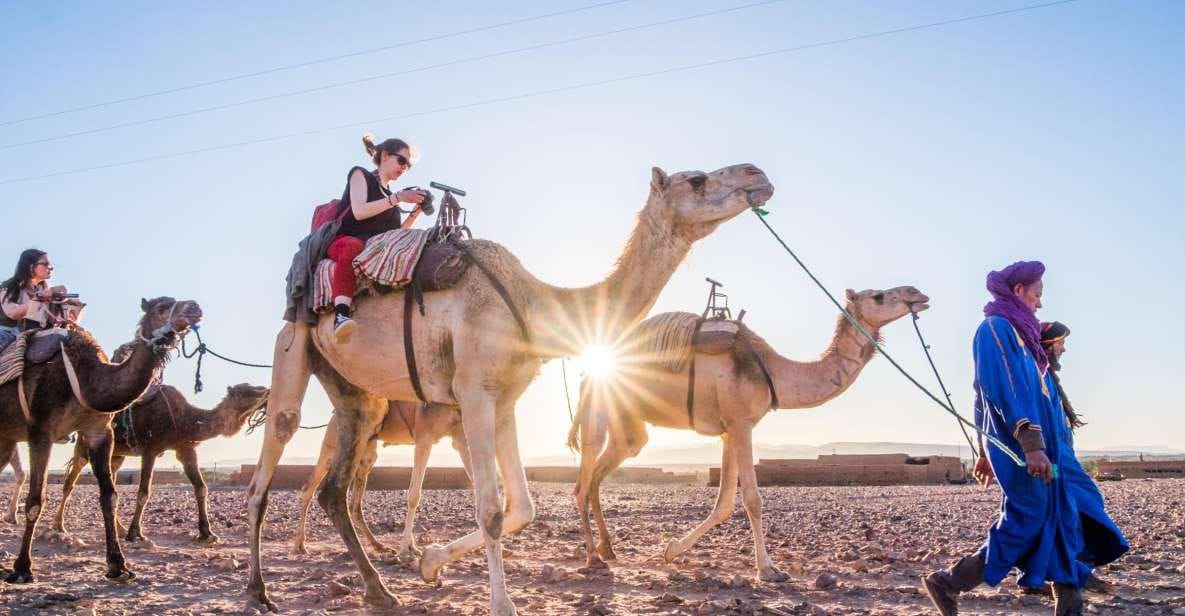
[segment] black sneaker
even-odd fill
[[[334,324],[335,341],[339,344],[344,344],[348,342],[350,337],[356,328],[356,323],[351,317],[340,314],[336,314]]]

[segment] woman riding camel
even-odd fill
[[[38,328],[56,324],[58,320],[47,309],[47,304],[53,300],[54,295],[66,293],[66,288],[62,286],[50,287],[48,283],[53,271],[53,266],[46,252],[33,248],[22,251],[12,277],[0,284],[0,349],[5,347],[14,340],[23,329]]]
[[[351,317],[351,307],[356,288],[353,260],[363,249],[367,240],[382,233],[399,228],[409,228],[421,211],[419,206],[426,196],[417,190],[405,190],[392,194],[387,185],[402,176],[413,164],[411,147],[402,139],[390,138],[376,145],[372,135],[366,133],[363,137],[363,143],[375,166],[373,171],[356,165],[350,171],[340,207],[346,209],[338,234],[328,247],[327,256],[335,262],[331,283],[335,312],[335,337],[338,342],[346,342],[356,326]],[[405,221],[401,221],[400,203],[408,203],[417,205]]]

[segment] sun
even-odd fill
[[[606,378],[616,370],[617,359],[612,349],[607,346],[598,344],[588,347],[582,355],[577,358],[576,363],[582,373],[594,378]]]

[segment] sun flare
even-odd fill
[[[592,345],[586,349],[582,355],[577,358],[577,364],[581,372],[593,378],[604,378],[612,374],[616,370],[617,359],[612,349],[604,345]]]

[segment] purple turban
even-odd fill
[[[1034,313],[1013,291],[1013,287],[1018,284],[1026,286],[1034,284],[1041,279],[1045,271],[1045,267],[1040,261],[1019,261],[1001,270],[989,272],[986,281],[986,287],[994,299],[983,307],[985,317],[998,316],[1007,319],[1019,333],[1027,348],[1034,358],[1041,373],[1044,374],[1049,364],[1048,358],[1040,342],[1040,324]]]

